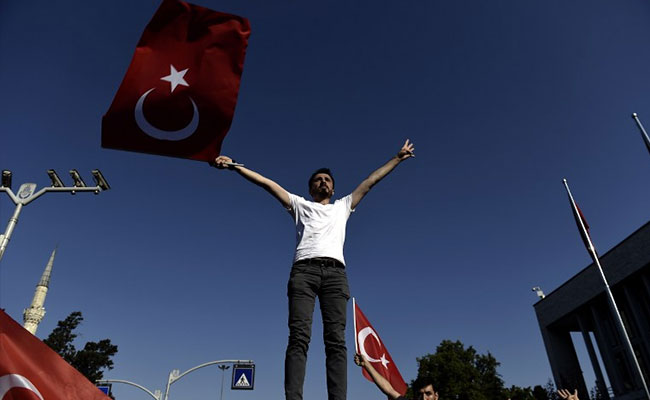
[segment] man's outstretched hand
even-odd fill
[[[221,155],[216,158],[214,162],[214,166],[219,169],[225,169],[229,167],[228,163],[229,164],[234,162],[233,161],[230,157],[223,155]]]
[[[573,394],[568,391],[569,390],[564,389],[560,389],[557,391],[560,396],[562,399],[571,400],[579,400],[577,392],[577,389],[575,389]]]
[[[407,139],[405,143],[398,153],[397,156],[400,161],[404,160],[411,157],[415,157],[414,152],[414,144]]]

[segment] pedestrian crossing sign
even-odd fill
[[[97,385],[98,389],[104,393],[105,395],[109,396],[112,394],[111,391],[111,385],[109,384],[105,384],[101,385]]]
[[[254,386],[254,382],[255,364],[235,364],[233,368],[232,382],[231,389],[234,390],[253,390]]]

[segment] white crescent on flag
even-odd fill
[[[21,375],[15,374],[8,374],[0,377],[0,400],[2,400],[8,391],[14,388],[24,388],[30,390],[36,394],[41,400],[44,400],[43,397],[36,387],[25,377]]]
[[[367,352],[365,348],[365,341],[368,336],[371,335],[376,339],[380,346],[384,347],[383,346],[378,336],[372,328],[373,327],[365,327],[359,331],[357,338],[360,352],[368,361],[373,362],[381,362],[384,367],[387,368],[388,361],[385,357],[385,353],[382,353],[380,359],[376,359],[370,356]]]
[[[195,102],[190,98],[193,108],[193,117],[189,124],[180,130],[172,131],[163,130],[155,127],[145,118],[143,111],[143,104],[148,94],[154,90],[154,87],[143,94],[137,101],[134,112],[136,124],[146,134],[151,137],[162,140],[177,141],[185,139],[195,133],[199,123],[199,113]]]

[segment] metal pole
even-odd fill
[[[628,335],[618,308],[600,263],[599,259],[589,235],[586,230],[584,223],[579,213],[575,202],[573,198],[566,179],[563,181],[575,214],[578,215],[577,219],[581,231],[587,239],[588,243],[587,249],[592,259],[597,267],[605,287],[611,312],[614,315],[619,333],[623,338],[625,342],[628,355],[634,363],[638,377],[643,387],[647,399],[650,400],[650,393],[644,377],[639,363]]]
[[[237,364],[254,364],[254,360],[217,360],[198,365],[184,372],[179,374],[179,370],[173,370],[169,375],[168,381],[165,392],[164,400],[168,400],[168,397],[171,384],[175,382],[184,376],[198,369],[208,366],[218,364],[224,364],[228,363]]]
[[[0,260],[1,260],[5,251],[14,229],[18,221],[18,217],[22,209],[23,205],[22,203],[18,203],[12,216],[9,221],[3,237],[0,243]]]
[[[218,368],[222,370],[222,376],[221,389],[220,400],[223,400],[223,390],[224,384],[225,370],[229,369],[230,367],[227,365],[218,365]]]
[[[151,392],[150,390],[141,385],[126,380],[114,379],[101,379],[103,380],[99,380],[95,382],[99,384],[106,383],[122,383],[130,385],[138,388],[144,391],[156,400],[160,400],[160,393],[158,390],[156,394]]]
[[[171,383],[173,383],[174,379],[174,378],[178,376],[179,370],[172,370],[169,375],[168,377],[168,381],[166,387],[164,396],[164,400],[168,400],[169,391]]]
[[[356,301],[354,297],[353,298],[353,320],[355,340],[354,339],[355,349],[355,355],[359,353],[358,345],[357,341],[358,342],[356,318],[357,313],[356,312]]]
[[[97,194],[110,188],[99,171],[94,169],[93,174],[97,173],[101,178],[102,185],[96,178],[97,186],[74,186],[70,187],[66,186],[59,186],[45,187],[34,193],[37,184],[31,183],[26,183],[21,186],[16,196],[10,187],[0,186],[0,192],[5,192],[16,206],[13,216],[10,219],[5,232],[0,238],[0,260],[1,260],[7,247],[13,231],[17,223],[22,208],[46,193],[51,192],[67,192],[73,194],[77,192],[92,192]]]
[[[640,131],[645,144],[648,150],[649,152],[650,150],[650,138],[646,132],[638,117],[637,113],[632,113],[632,117],[635,121]]]

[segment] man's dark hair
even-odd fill
[[[436,384],[435,384],[433,379],[427,376],[423,376],[416,379],[413,384],[413,389],[414,397],[417,399],[418,394],[419,390],[420,390],[430,385],[433,387],[434,391],[438,390],[437,389]]]
[[[311,184],[316,175],[321,173],[329,175],[332,181],[332,188],[334,188],[334,184],[335,184],[334,178],[329,168],[320,168],[314,172],[310,177],[308,183],[308,187],[309,191],[311,188]]]

